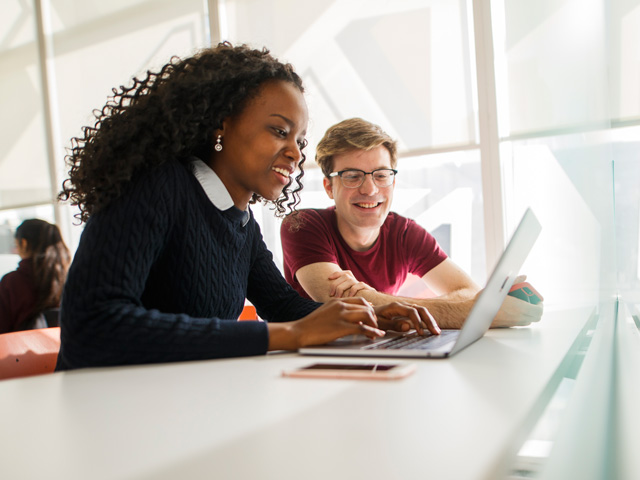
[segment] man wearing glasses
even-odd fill
[[[336,204],[328,209],[306,209],[285,219],[281,228],[285,278],[302,295],[322,303],[336,297],[361,296],[375,305],[402,301],[426,307],[441,328],[460,328],[472,306],[479,288],[465,272],[449,259],[433,237],[415,222],[390,211],[397,171],[396,142],[378,126],[356,117],[339,123],[329,128],[317,146],[316,159],[324,174],[323,184],[327,194]],[[492,326],[526,325],[541,318],[542,308],[508,297]],[[438,297],[426,299],[405,298],[395,296],[410,272],[419,276]]]

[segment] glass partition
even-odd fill
[[[538,216],[543,227],[541,235],[522,270],[544,295],[546,307],[588,303],[597,304],[601,296],[611,297],[615,292],[615,245],[613,209],[613,163],[610,156],[611,146],[608,131],[542,137],[503,142],[501,150],[504,174],[507,223],[513,229],[525,208],[530,206]]]
[[[548,306],[574,303],[597,302],[601,295],[609,296],[615,293],[615,255],[613,205],[613,169],[607,77],[607,40],[606,3],[602,0],[564,0],[527,3],[506,0],[494,3],[494,30],[496,41],[497,89],[506,221],[508,229],[513,229],[524,208],[530,205],[540,218],[543,228],[541,236],[523,269],[543,293]]]
[[[616,129],[612,134],[612,149],[614,161],[614,183],[616,199],[616,226],[615,230],[616,250],[618,260],[617,277],[618,291],[622,300],[635,304],[640,304],[640,193],[639,183],[640,177],[640,126],[629,127]]]
[[[545,308],[557,309],[592,304],[595,313],[577,340],[580,345],[576,352],[567,352],[566,363],[558,367],[559,382],[553,393],[537,402],[549,402],[519,452],[512,459],[507,478],[616,478],[620,425],[624,423],[617,411],[620,396],[627,386],[618,380],[630,378],[626,369],[638,367],[616,361],[618,337],[628,330],[618,314],[619,300],[633,302],[639,298],[638,261],[640,211],[638,143],[640,139],[640,83],[638,79],[640,0],[567,0],[532,2],[501,0],[493,2],[501,150],[506,223],[512,229],[523,210],[530,205],[539,216],[544,230],[523,269],[545,297]],[[586,417],[592,435],[584,435]]]

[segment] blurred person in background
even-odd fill
[[[59,307],[63,288],[70,262],[70,253],[62,238],[59,228],[55,225],[40,219],[27,219],[16,229],[15,236],[16,252],[21,259],[16,270],[8,273],[0,281],[0,333],[47,327],[43,313]]]

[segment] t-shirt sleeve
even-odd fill
[[[339,264],[334,238],[331,233],[331,227],[316,210],[300,210],[300,221],[297,229],[290,228],[290,222],[286,220],[281,225],[281,238],[286,280],[292,284],[296,271],[305,266],[320,262],[326,262]]]
[[[449,257],[442,249],[434,237],[422,227],[412,220],[407,218],[407,222],[404,236],[405,250],[407,253],[407,259],[409,272],[421,277],[437,266]]]

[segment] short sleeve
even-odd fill
[[[449,257],[442,249],[434,237],[422,227],[414,221],[410,219],[406,219],[407,222],[403,241],[405,245],[404,251],[407,252],[407,262],[409,272],[421,277],[437,266]]]
[[[330,223],[316,210],[302,210],[298,212],[299,218],[296,226],[294,228],[290,219],[285,220],[281,227],[281,236],[285,273],[285,278],[290,284],[294,284],[295,274],[299,269],[307,265],[320,262],[327,262],[339,264],[336,245],[336,240],[332,235]]]

